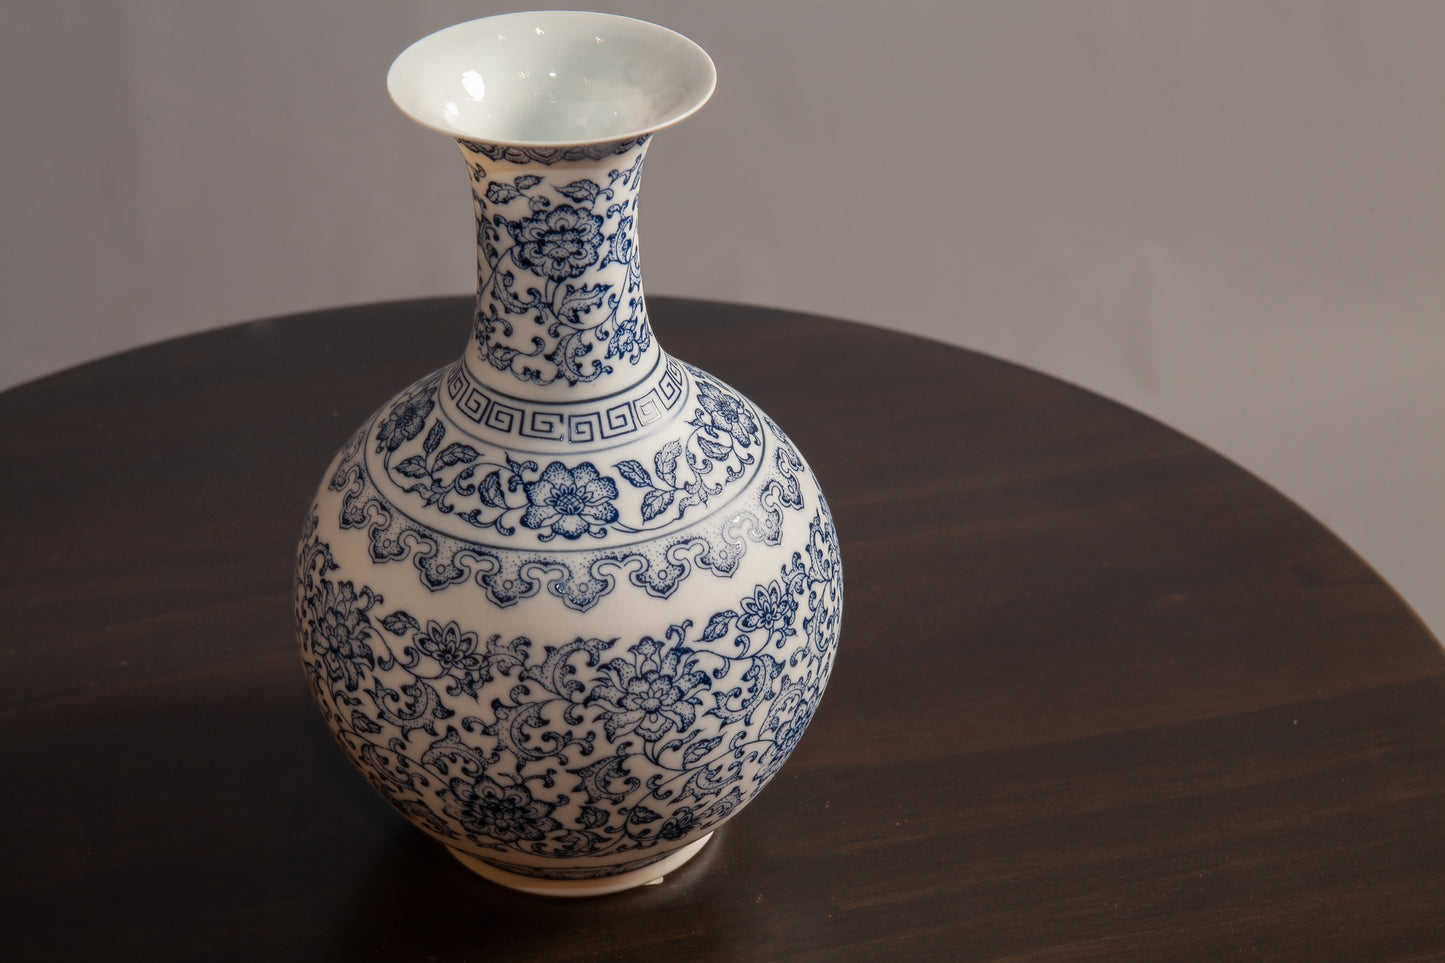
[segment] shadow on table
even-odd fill
[[[515,892],[483,880],[461,866],[441,845],[411,828],[399,829],[365,878],[352,892],[349,923],[335,954],[345,959],[498,959],[513,953],[517,959],[569,960],[678,958],[698,958],[699,939],[707,940],[707,955],[728,951],[717,911],[705,897],[708,879],[725,870],[734,846],[730,827],[725,827],[695,859],[660,883],[606,896],[575,899],[546,898]]]

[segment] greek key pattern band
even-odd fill
[[[662,375],[646,389],[630,396],[607,398],[595,407],[535,405],[513,398],[500,398],[477,383],[462,363],[455,364],[446,379],[446,392],[460,415],[487,429],[528,439],[580,443],[610,440],[626,436],[660,419],[677,407],[685,395],[683,371],[672,358],[668,358]]]

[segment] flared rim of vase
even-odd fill
[[[678,123],[704,106],[716,86],[716,68],[707,53],[689,38],[657,24],[624,16],[578,11],[536,11],[505,14],[456,24],[417,40],[395,59],[386,78],[393,103],[418,124],[457,139],[521,147],[551,148],[631,140]]]

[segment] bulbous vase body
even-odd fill
[[[685,861],[776,774],[813,715],[829,677],[840,627],[842,587],[837,537],[822,493],[801,455],[771,419],[724,382],[666,354],[654,340],[641,287],[636,236],[637,192],[651,129],[583,143],[498,143],[453,132],[467,161],[478,225],[478,299],[463,357],[403,389],[355,432],[326,471],[299,543],[295,614],[304,664],[323,715],[348,757],[396,809],[480,874],[515,888],[562,895],[607,892],[649,881]],[[581,23],[580,35],[616,28],[634,39],[635,21],[602,18]],[[491,18],[489,33],[532,26],[547,14]]]

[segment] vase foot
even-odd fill
[[[656,882],[678,869],[699,853],[714,834],[709,834],[646,866],[603,877],[583,879],[547,879],[519,874],[497,868],[471,855],[448,847],[449,852],[463,865],[485,879],[511,889],[531,894],[558,897],[584,897],[610,894]]]

